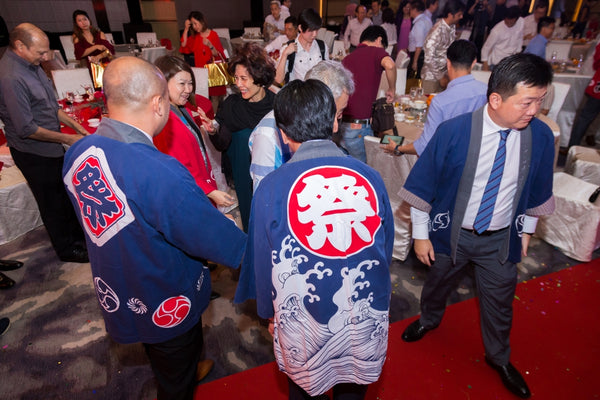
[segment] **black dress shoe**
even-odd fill
[[[15,270],[23,266],[23,263],[19,261],[13,260],[0,260],[0,271],[8,271]]]
[[[412,342],[417,341],[423,338],[428,331],[431,330],[422,326],[419,318],[417,320],[410,324],[405,330],[402,335],[402,340],[406,342]]]
[[[15,281],[0,272],[0,289],[8,289],[14,286],[15,282]]]
[[[59,259],[64,262],[70,262],[85,263],[89,262],[88,254],[86,249],[81,247],[74,247],[69,250],[63,253],[59,257]]]
[[[514,394],[521,398],[528,398],[532,395],[524,379],[517,369],[510,363],[504,366],[501,366],[494,363],[486,357],[485,359],[488,364],[497,371],[500,376],[505,387]]]
[[[0,335],[4,334],[8,328],[10,324],[10,322],[9,318],[3,317],[4,318],[0,318]]]

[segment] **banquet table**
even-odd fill
[[[583,75],[579,73],[555,73],[553,81],[555,82],[566,83],[571,85],[564,102],[557,116],[556,121],[560,128],[561,135],[560,142],[560,147],[566,147],[569,141],[572,127],[577,111],[581,104],[584,98],[584,92],[592,76],[590,75]]]
[[[11,241],[37,227],[43,225],[36,202],[30,189],[25,179],[20,171],[16,166],[9,167],[5,167],[0,170],[0,245]]]
[[[393,257],[402,261],[406,259],[410,250],[411,244],[411,232],[410,207],[399,198],[398,193],[400,189],[404,184],[412,168],[417,161],[418,157],[414,155],[407,155],[397,156],[384,152],[380,144],[380,139],[375,137],[365,137],[365,145],[367,160],[367,164],[377,170],[381,175],[387,190],[394,216],[395,234],[393,252]],[[396,121],[396,125],[399,135],[405,137],[405,143],[410,143],[417,139],[421,134],[422,128],[413,123],[399,122]]]
[[[135,55],[151,63],[154,63],[156,59],[164,55],[167,55],[167,50],[165,46],[155,47],[143,48],[135,54]],[[127,52],[123,51],[118,51],[115,53],[115,57],[131,56],[132,55],[128,50]]]

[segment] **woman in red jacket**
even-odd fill
[[[225,54],[219,38],[216,32],[208,28],[202,13],[197,11],[192,11],[185,22],[185,27],[182,35],[181,42],[180,52],[184,54],[193,52],[194,56],[195,67],[203,67],[213,60],[226,60]],[[209,87],[209,96],[224,96],[226,93],[226,86]]]
[[[170,112],[168,120],[162,131],[152,139],[159,151],[172,156],[181,162],[190,172],[199,186],[214,204],[225,207],[233,204],[234,199],[226,193],[217,189],[217,185],[214,179],[210,162],[200,128],[196,124],[193,117],[186,108],[190,97],[194,92],[195,83],[191,69],[182,59],[171,56],[163,56],[156,60],[155,64],[162,72],[167,80],[170,104]],[[209,104],[207,109],[202,111],[212,113],[212,109]]]

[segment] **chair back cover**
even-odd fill
[[[554,82],[552,84],[554,88],[554,100],[549,111],[547,116],[553,121],[557,121],[558,114],[562,107],[568,93],[570,89],[571,85],[566,83]]]
[[[156,33],[154,32],[137,32],[136,35],[137,44],[140,45],[144,45],[148,44],[149,40],[152,43],[156,43],[158,42]]]
[[[60,38],[61,44],[65,54],[66,60],[64,61],[68,64],[71,61],[76,61],[75,57],[73,40],[71,35],[62,35],[58,38]]]
[[[196,85],[195,89],[195,93],[205,97],[209,99],[208,86],[208,71],[206,68],[192,67],[192,72],[193,70]]]
[[[59,99],[65,98],[66,92],[76,92],[82,94],[86,91],[82,88],[87,85],[93,87],[93,86],[89,70],[86,68],[77,68],[73,69],[52,70],[52,74],[53,82]]]

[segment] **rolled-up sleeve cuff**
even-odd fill
[[[526,215],[528,216],[537,217],[543,215],[548,215],[553,213],[555,209],[555,201],[553,195],[546,201],[540,205],[526,210]]]
[[[398,193],[399,197],[403,200],[410,204],[411,206],[416,208],[427,213],[431,212],[431,206],[429,203],[402,187]]]

